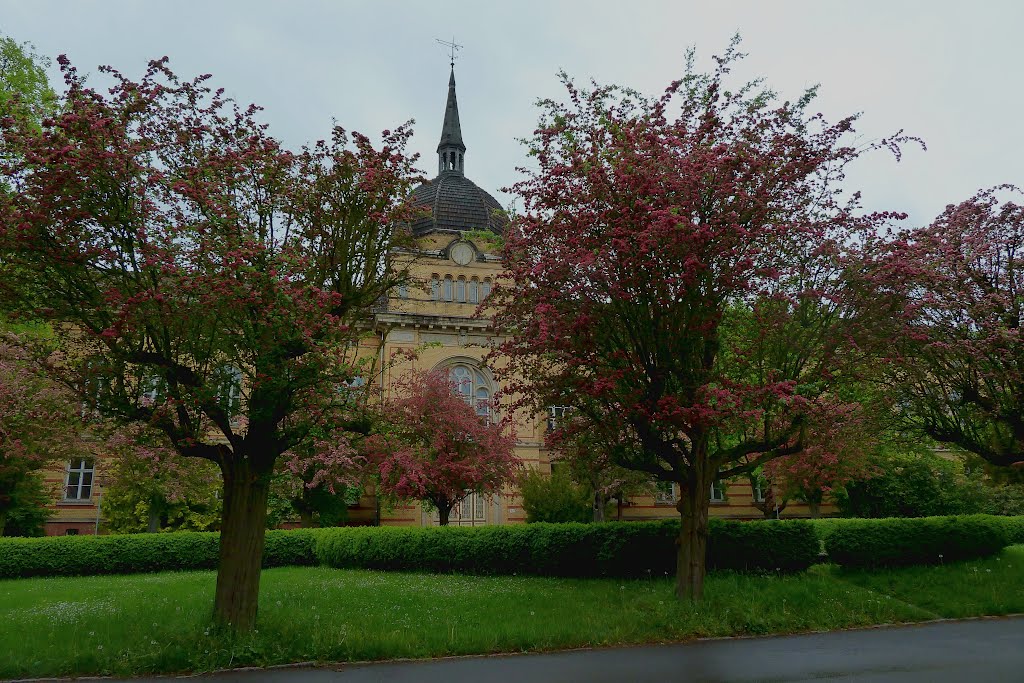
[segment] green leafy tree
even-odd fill
[[[49,59],[36,53],[33,45],[27,42],[19,43],[9,36],[0,36],[0,117],[13,116],[38,127],[44,117],[53,111],[57,98],[48,81],[46,70],[50,64]]]

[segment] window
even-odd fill
[[[217,398],[222,408],[231,416],[237,415],[240,411],[241,407],[242,375],[241,370],[234,366],[228,365],[217,369]]]
[[[491,282],[488,280],[484,280],[480,286],[480,297],[481,301],[485,299],[490,294],[491,288]]]
[[[769,484],[762,478],[759,477],[754,480],[752,487],[753,492],[752,496],[754,502],[759,502],[763,503],[765,500],[765,495],[768,489]]]
[[[478,280],[473,279],[468,282],[468,297],[469,303],[474,303],[474,304],[479,302],[479,294],[478,290],[479,284]]]
[[[363,390],[366,385],[366,379],[361,376],[356,376],[347,381],[341,382],[337,388],[338,396],[341,404],[346,405],[353,405],[358,403],[366,396]]]
[[[549,412],[547,420],[547,431],[554,431],[559,425],[560,421],[564,419],[571,411],[571,407],[567,406],[555,405],[557,406],[549,406]]]
[[[490,384],[482,372],[478,369],[465,364],[456,364],[449,369],[449,376],[455,385],[455,390],[461,398],[473,407],[476,412],[486,423],[490,423],[491,417],[491,389]]]
[[[152,406],[160,402],[166,397],[167,391],[167,384],[163,378],[151,376],[144,381],[142,386],[141,401],[144,406]]]
[[[84,458],[77,458],[70,461],[67,468],[64,500],[73,501],[89,501],[91,497],[94,473],[94,461]]]
[[[716,479],[711,485],[710,492],[710,502],[725,502],[725,487],[723,483]]]
[[[655,484],[656,488],[655,495],[655,504],[660,505],[673,505],[676,503],[675,486],[675,482],[657,481]]]
[[[440,300],[440,283],[438,277],[435,275],[432,279],[431,285],[432,297],[433,300]]]
[[[443,296],[444,300],[449,302],[453,300],[453,284],[451,276],[446,276],[444,279],[444,289]]]
[[[398,294],[399,298],[404,299],[409,298],[409,288],[408,283],[401,283],[398,288]]]
[[[490,393],[489,389],[483,386],[478,386],[475,391],[474,398],[474,407],[477,415],[482,418],[485,424],[490,424]]]
[[[456,300],[459,302],[466,302],[466,282],[464,278],[460,277],[456,282]]]
[[[75,536],[79,535],[79,530],[76,528],[69,528],[65,530],[65,536]]]

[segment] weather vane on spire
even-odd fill
[[[450,63],[453,69],[456,56],[456,52],[463,47],[463,46],[456,43],[453,35],[452,41],[446,41],[439,39],[435,39],[437,43],[449,48]]]

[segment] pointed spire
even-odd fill
[[[454,73],[454,66],[452,66],[449,83],[447,100],[441,136],[437,150],[439,158],[439,173],[448,172],[464,173],[464,155],[466,148],[462,138],[456,93],[456,87]]]

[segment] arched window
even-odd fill
[[[466,363],[458,363],[450,367],[448,371],[451,379],[455,386],[455,390],[461,398],[473,407],[477,414],[483,418],[486,422],[490,422],[491,410],[492,389],[490,383],[481,370]]]
[[[453,284],[451,276],[446,276],[444,280],[444,300],[449,302],[453,300]]]
[[[479,295],[478,291],[479,283],[475,278],[469,281],[468,286],[468,299],[469,303],[474,303],[474,304],[479,302]]]
[[[456,283],[456,300],[459,302],[466,302],[466,283],[465,278],[459,277]]]
[[[491,289],[491,283],[489,279],[485,279],[481,284],[480,289],[480,299],[484,301],[490,293]]]
[[[432,292],[432,300],[440,300],[440,284],[438,276],[434,275],[432,278],[431,286]]]

